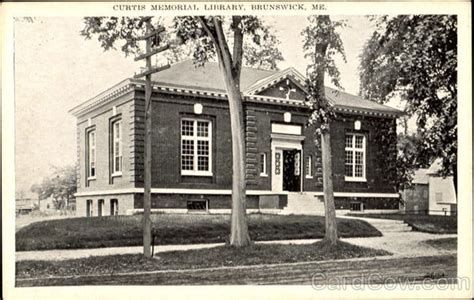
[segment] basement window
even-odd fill
[[[359,202],[351,202],[350,205],[350,210],[353,211],[362,211],[364,210],[363,205],[363,203]]]
[[[208,202],[208,200],[191,200],[187,201],[187,208],[189,212],[207,212],[209,207]]]

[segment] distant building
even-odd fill
[[[430,214],[445,215],[452,215],[457,213],[457,199],[455,190],[454,185],[453,177],[449,176],[445,178],[437,175],[437,173],[440,168],[440,161],[436,160],[430,167],[427,172],[429,176],[429,206]]]
[[[23,198],[19,199],[16,199],[15,204],[16,212],[17,216],[19,214],[27,214],[29,213],[38,207],[38,201],[37,199],[29,198]]]
[[[408,214],[419,214],[442,215],[453,215],[457,213],[457,201],[453,179],[451,176],[444,178],[437,175],[440,165],[439,161],[435,161],[428,169],[419,169],[415,171],[414,177],[412,182],[413,186],[411,189],[407,189],[403,191],[403,197],[405,204],[404,211]]]
[[[39,203],[39,210],[42,211],[46,212],[47,211],[56,211],[55,206],[53,202],[53,198],[52,197],[48,197],[48,198],[40,200]]]
[[[232,172],[231,135],[229,110],[225,88],[218,64],[209,62],[203,68],[196,68],[190,60],[173,65],[170,69],[152,76],[153,83],[152,174],[152,210],[158,211],[187,212],[191,211],[228,212],[231,206]],[[245,140],[246,147],[245,166],[247,189],[247,209],[257,211],[268,209],[280,211],[290,207],[293,213],[324,212],[323,201],[321,149],[315,144],[315,130],[306,126],[310,111],[303,101],[306,97],[305,78],[293,68],[277,72],[243,67],[241,78],[242,97],[244,102]],[[77,118],[78,175],[77,182],[77,216],[98,216],[134,213],[143,209],[144,95],[144,81],[127,79],[73,109],[71,113]],[[331,128],[335,200],[337,209],[372,210],[398,210],[399,196],[394,185],[387,180],[387,171],[383,166],[396,159],[396,120],[401,111],[353,95],[327,88],[326,93],[338,116]],[[390,140],[388,147],[380,140]]]
[[[412,181],[413,186],[409,189],[405,189],[403,192],[403,198],[405,202],[404,209],[405,207],[405,213],[412,214],[428,214],[429,206],[429,177],[427,173],[429,169],[419,169],[415,171],[414,177]]]

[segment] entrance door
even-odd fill
[[[301,191],[301,151],[296,149],[290,150],[283,150],[283,191],[290,191],[294,192]]]

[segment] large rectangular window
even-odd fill
[[[366,137],[361,134],[347,134],[345,140],[345,181],[366,181]]]
[[[118,176],[122,174],[122,125],[121,119],[117,121],[115,121],[112,125],[112,143],[113,165],[113,169],[112,176]]]
[[[92,130],[87,132],[87,160],[88,166],[87,170],[88,174],[87,175],[88,179],[94,179],[96,175],[96,137],[95,130]]]
[[[212,175],[212,129],[211,122],[207,120],[187,119],[181,119],[181,175],[190,175],[207,176]]]

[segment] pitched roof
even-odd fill
[[[422,168],[414,171],[414,176],[412,182],[414,184],[428,184],[429,182],[428,169]]]
[[[152,80],[156,88],[168,91],[187,92],[193,94],[207,95],[217,93],[218,97],[226,97],[226,88],[217,63],[209,62],[201,67],[195,66],[192,60],[187,60],[174,64],[168,69],[152,75]],[[296,105],[303,105],[301,100],[295,100],[256,95],[256,93],[265,90],[285,78],[289,78],[304,90],[304,76],[292,67],[281,71],[273,71],[253,68],[243,67],[241,73],[241,89],[247,100]],[[400,110],[364,99],[362,97],[353,95],[327,87],[326,88],[326,95],[333,106],[339,111],[346,112],[364,113],[373,115],[396,116],[402,114]],[[112,101],[117,97],[125,93],[137,85],[143,85],[142,80],[126,79],[103,92],[71,109],[70,113],[77,116]]]
[[[341,91],[328,87],[326,87],[326,96],[331,104],[332,104],[337,108],[343,108],[360,110],[369,111],[377,111],[396,114],[401,114],[402,112],[400,110],[365,99],[359,96],[354,95]]]
[[[428,169],[427,174],[430,175],[436,176],[442,167],[442,160],[439,158],[438,158],[434,160]]]
[[[224,81],[221,75],[218,64],[210,61],[201,67],[195,66],[191,60],[187,60],[175,64],[166,70],[152,75],[152,80],[159,84],[184,88],[188,88],[205,89],[205,90],[226,92]],[[373,111],[396,114],[402,113],[397,109],[371,101],[364,99],[361,97],[326,87],[326,95],[331,103],[337,108],[361,110],[366,111]],[[252,94],[256,87],[262,87],[266,81],[270,82],[277,80],[280,74],[282,78],[293,72],[294,78],[305,78],[293,68],[289,68],[282,71],[274,71],[243,67],[241,73],[241,90],[245,92],[249,91]]]
[[[195,66],[191,60],[186,60],[172,65],[169,69],[152,75],[152,80],[159,84],[177,86],[185,88],[192,88],[226,92],[225,84],[219,69],[219,64],[210,61],[203,66]],[[273,71],[243,67],[241,73],[241,89],[245,90],[254,83],[277,72],[278,71]]]

